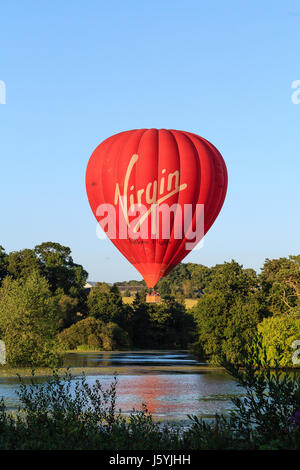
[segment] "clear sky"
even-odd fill
[[[96,222],[89,207],[85,191],[85,171],[88,160],[95,147],[108,136],[124,130],[147,127],[182,129],[196,133],[211,141],[221,152],[228,166],[229,182],[227,197],[221,213],[205,239],[203,248],[190,254],[185,260],[210,265],[234,259],[246,267],[260,268],[266,257],[273,258],[299,253],[300,161],[299,143],[300,133],[300,105],[292,103],[292,82],[300,78],[299,46],[300,42],[300,2],[275,0],[235,1],[168,0],[46,1],[11,0],[0,4],[0,79],[6,83],[6,104],[0,104],[1,209],[0,242],[8,252],[51,240],[71,247],[74,260],[84,265],[89,273],[89,279],[109,282],[142,278],[109,241],[100,241],[96,236]]]

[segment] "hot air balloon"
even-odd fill
[[[119,133],[104,140],[94,151],[89,160],[86,173],[86,189],[91,208],[97,220],[107,235],[119,250],[140,273],[149,288],[153,288],[161,277],[165,276],[184,258],[209,230],[221,210],[227,190],[227,172],[225,163],[220,153],[210,142],[195,134],[179,130],[153,129],[139,129]]]

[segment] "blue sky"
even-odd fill
[[[148,127],[181,129],[197,133],[211,141],[221,152],[227,164],[229,176],[228,194],[221,213],[205,239],[203,248],[190,254],[185,260],[210,265],[235,259],[246,267],[260,268],[266,257],[273,258],[299,253],[300,206],[299,185],[299,144],[300,106],[292,103],[292,81],[299,79],[300,1],[182,1],[172,0],[156,1],[41,1],[13,0],[1,4],[0,53],[0,79],[6,82],[6,104],[0,106],[1,209],[0,242],[8,252],[34,246],[43,241],[56,241],[71,247],[74,260],[84,265],[91,280],[115,281],[142,278],[109,241],[100,241],[96,236],[96,223],[90,210],[85,191],[85,169],[92,151],[105,138],[123,130]]]

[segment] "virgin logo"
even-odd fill
[[[124,181],[124,192],[121,194],[120,183],[116,182],[114,196],[114,204],[100,204],[97,209],[96,215],[107,236],[111,239],[168,239],[172,238],[193,240],[193,243],[187,243],[187,249],[192,249],[204,236],[204,204],[185,204],[175,203],[171,205],[166,203],[170,198],[188,187],[187,183],[179,184],[180,178],[179,170],[167,173],[167,169],[163,169],[157,180],[151,181],[143,188],[135,188],[132,184],[129,188],[129,182],[134,166],[140,157],[135,153],[131,158],[126,171]],[[194,231],[191,225],[195,225]]]

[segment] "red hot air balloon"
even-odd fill
[[[154,287],[160,278],[168,274],[191,250],[207,232],[214,222],[222,207],[227,189],[227,172],[225,163],[220,153],[211,143],[195,134],[176,130],[139,129],[119,133],[108,138],[95,149],[88,163],[86,175],[87,194],[91,208],[97,220],[110,239],[124,256],[142,275],[148,287]]]

